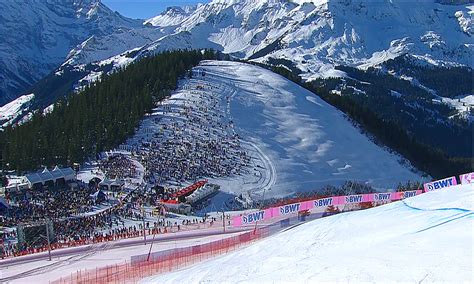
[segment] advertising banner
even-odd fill
[[[460,180],[461,184],[469,184],[474,183],[474,172],[469,173],[460,175]]]
[[[399,200],[415,196],[421,194],[423,190],[410,190],[412,191],[379,193],[361,194],[342,196],[337,196],[321,198],[314,200],[299,202],[276,207],[272,207],[267,209],[241,215],[233,218],[233,226],[240,226],[254,223],[259,221],[266,220],[280,216],[292,215],[304,210],[310,210],[314,208],[320,208],[322,209],[331,206],[350,204],[356,204],[366,202],[387,202]],[[425,184],[425,188],[428,185],[432,190],[456,184],[456,180],[454,176],[446,179]]]
[[[233,218],[233,226],[238,226],[250,224],[266,219],[265,218],[266,213],[270,212],[268,208],[267,210],[262,210],[249,213],[239,216]],[[271,217],[266,217],[269,218]]]
[[[316,207],[327,207],[335,204],[334,199],[339,198],[337,197],[326,197],[328,198],[323,198],[314,200],[312,201],[315,208]]]
[[[294,203],[292,204],[284,205],[279,207],[279,211],[280,215],[286,215],[296,213],[302,210],[302,203]]]
[[[389,193],[376,193],[372,194],[373,198],[372,201],[376,202],[389,201],[393,200],[392,198],[396,198],[396,195],[392,194],[392,192],[387,192]],[[397,199],[393,199],[395,200]]]
[[[457,185],[457,181],[455,177],[450,177],[448,178],[447,178],[431,182],[427,183],[424,184],[424,188],[426,192],[427,192],[440,189],[443,188],[449,187],[455,185]]]
[[[364,195],[366,194],[355,194],[353,195],[343,196],[344,203],[342,204],[351,204],[364,202]]]

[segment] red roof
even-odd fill
[[[201,187],[205,185],[207,182],[207,180],[201,180],[203,181],[199,181],[174,193],[170,196],[171,199],[175,199],[189,194]]]
[[[173,199],[165,200],[161,199],[163,200],[160,200],[160,202],[166,204],[166,203],[171,204],[175,204],[179,203],[177,201]]]

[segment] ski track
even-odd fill
[[[62,260],[59,260],[54,263],[49,264],[32,269],[21,273],[4,278],[0,278],[0,281],[5,282],[22,279],[23,278],[38,275],[44,274],[62,267],[67,266],[84,259],[92,256],[96,254],[100,251],[107,250],[112,245],[108,243],[103,244],[92,246],[92,250],[88,250],[78,254],[74,255]]]

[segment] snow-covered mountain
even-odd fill
[[[344,72],[335,69],[336,65],[354,66],[365,69],[406,53],[423,64],[449,66],[461,64],[474,67],[471,57],[474,45],[471,19],[474,6],[463,2],[446,1],[457,5],[443,5],[437,0],[261,0],[215,0],[209,3],[190,7],[171,7],[159,15],[145,21],[131,20],[112,12],[97,0],[70,0],[60,5],[54,5],[54,0],[42,1],[36,0],[33,5],[21,4],[26,7],[21,10],[10,1],[0,13],[0,17],[8,24],[0,26],[0,34],[11,34],[18,25],[14,19],[21,17],[28,19],[19,34],[0,44],[0,50],[5,50],[0,58],[1,73],[0,102],[6,102],[5,95],[15,94],[51,71],[54,66],[62,65],[43,82],[31,89],[42,106],[48,106],[60,95],[57,90],[70,90],[72,85],[85,84],[118,67],[128,64],[141,57],[166,50],[181,48],[212,48],[239,58],[276,64],[291,64],[301,70],[303,79],[310,80],[319,77],[346,76]]]
[[[0,105],[15,98],[25,91],[34,83],[52,71],[65,61],[67,56],[74,57],[76,61],[99,60],[109,57],[110,53],[103,55],[100,51],[107,45],[106,49],[116,53],[132,48],[140,44],[139,39],[143,29],[142,21],[128,19],[112,11],[98,0],[30,0],[2,1],[0,3],[0,35],[2,39],[0,43]],[[83,59],[83,54],[92,43],[96,43],[92,58]],[[152,40],[146,37],[146,41]]]
[[[157,26],[162,28],[167,27],[175,27],[179,25],[189,17],[197,8],[201,6],[201,3],[197,6],[190,6],[180,7],[178,6],[168,7],[164,12],[157,16],[149,19],[144,22],[145,25]]]
[[[145,54],[173,48],[198,48],[211,47],[239,58],[253,59],[260,62],[275,59],[284,59],[293,61],[304,73],[304,78],[309,79],[320,76],[342,75],[334,70],[334,65],[344,65],[366,67],[375,65],[403,54],[412,54],[432,64],[464,64],[472,67],[471,54],[473,50],[471,17],[473,5],[442,5],[433,0],[416,0],[412,1],[396,0],[299,0],[292,1],[282,0],[235,0],[231,1],[215,0],[210,3],[187,9],[172,8],[157,17],[147,20],[146,24],[171,33],[140,48],[136,55]],[[170,27],[174,28],[172,33]]]

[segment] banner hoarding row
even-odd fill
[[[363,194],[329,197],[312,200],[275,207],[249,213],[239,216],[233,217],[233,225],[238,226],[255,223],[259,221],[267,220],[275,217],[293,214],[298,212],[315,208],[326,208],[330,206],[334,206],[350,204],[358,204],[368,202],[389,202],[411,197],[421,194],[423,190],[413,190],[409,191]],[[455,176],[427,183],[424,184],[424,191],[427,192],[457,185],[457,181]],[[474,184],[474,172],[459,175],[461,184]]]
[[[387,201],[387,202],[399,200],[421,194],[422,190],[411,190],[413,191],[380,193],[362,194],[358,194],[354,195],[329,197],[306,201],[284,205],[283,206],[273,207],[263,210],[256,211],[239,216],[233,218],[233,225],[238,226],[250,224],[261,221],[280,216],[294,214],[298,212],[315,208],[326,208],[330,206],[346,205],[351,204],[358,204],[368,202],[382,202]]]

